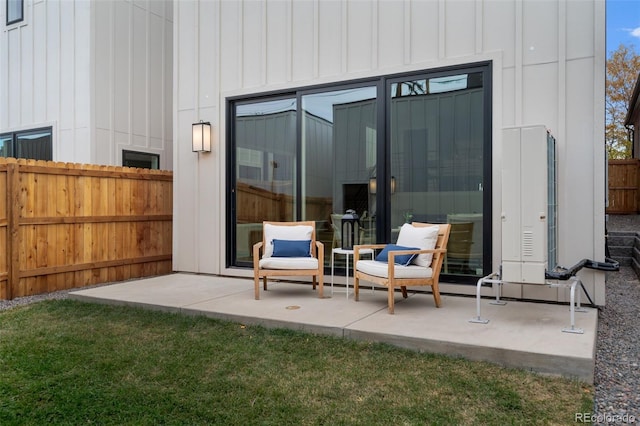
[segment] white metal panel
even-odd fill
[[[523,124],[543,123],[551,129],[557,129],[559,106],[557,99],[558,87],[558,64],[554,62],[552,63],[524,66],[522,70],[523,101],[522,110],[522,114]],[[546,106],[540,109],[540,105]]]
[[[79,1],[74,3],[75,6],[74,11],[74,47],[73,45],[75,67],[74,74],[74,94],[75,98],[74,103],[74,126],[77,128],[88,128],[90,125],[90,97],[91,93],[90,88],[91,62],[90,43],[91,39],[90,18],[90,11],[91,3]],[[83,146],[76,152],[85,152],[84,145],[90,145],[91,141],[89,132],[81,132],[87,138],[75,142]],[[78,161],[86,162],[90,162],[91,158],[83,154],[80,156]]]
[[[291,78],[294,80],[308,80],[314,76],[314,68],[315,58],[317,54],[314,42],[315,42],[314,6],[314,2],[292,2],[291,17],[291,23],[287,22],[287,14],[282,15],[282,20],[281,24],[287,28],[291,27],[292,31],[290,38],[292,43],[291,48],[291,55],[296,60],[292,62],[292,67]],[[288,44],[284,43],[281,48],[287,48]],[[272,51],[268,50],[269,57]]]
[[[22,101],[20,88],[22,81],[20,69],[21,61],[21,52],[20,48],[21,38],[21,33],[19,28],[15,28],[7,32],[9,54],[8,57],[8,78],[10,83],[8,85],[8,100],[10,100],[10,106],[8,110],[8,123],[7,127],[17,127],[21,125],[21,121],[20,114],[22,109],[21,107]]]
[[[409,43],[410,53],[410,63],[416,63],[430,61],[435,61],[439,55],[439,47],[441,36],[439,29],[439,18],[440,14],[439,9],[442,2],[431,1],[419,2],[410,3],[410,24],[408,40],[404,41]],[[379,60],[385,60],[382,55]]]
[[[291,28],[290,18],[292,5],[288,2],[268,2],[267,6],[266,25],[269,30],[268,35],[265,41],[266,55],[266,79],[269,84],[285,82],[289,79],[291,50],[290,48],[292,41],[290,36]]]
[[[148,137],[163,138],[163,122],[166,118],[163,110],[164,94],[164,78],[163,67],[164,39],[163,35],[164,23],[161,18],[153,14],[149,14],[148,51],[148,62],[146,83],[148,87],[148,93],[147,110],[149,124],[148,129]]]
[[[60,104],[60,76],[61,72],[60,65],[60,23],[59,14],[60,2],[49,2],[46,4],[47,14],[46,19],[47,73],[46,98],[47,120],[52,121],[59,120]],[[54,159],[56,154],[54,150]]]
[[[196,59],[197,52],[196,48],[198,45],[196,22],[197,2],[185,2],[180,4],[179,13],[177,17],[179,26],[181,30],[177,37],[177,50],[176,54],[178,79],[176,90],[178,110],[193,108],[196,99],[197,81],[197,69],[198,63]],[[234,49],[239,52],[237,45]]]
[[[217,34],[217,27],[209,23],[218,21],[218,4],[214,2],[203,2],[199,4],[200,10],[199,38],[200,42],[199,57],[199,77],[198,86],[199,106],[204,107],[216,105],[218,101],[218,71],[217,62],[219,51],[219,40]],[[171,53],[170,44],[164,48],[167,53]],[[171,79],[165,76],[165,81],[171,82]],[[167,31],[172,27],[168,26],[164,29]],[[168,76],[172,76],[169,72]]]
[[[593,8],[587,7],[574,1],[566,1],[567,13],[567,19],[565,23],[560,22],[560,25],[565,25],[566,29],[567,44],[566,44],[568,60],[593,56],[595,49],[594,43],[596,39],[595,34],[595,26],[593,25],[595,12]],[[588,1],[593,2],[593,0]]]
[[[113,110],[114,116],[114,131],[124,133],[130,133],[130,120],[131,100],[129,90],[131,84],[130,79],[130,71],[131,67],[130,58],[131,53],[130,14],[131,4],[124,2],[116,2],[114,10],[114,25],[113,32],[114,54],[113,76],[114,82],[114,106]]]
[[[400,8],[389,2],[380,2],[377,7],[378,19],[378,48],[377,57],[379,58],[377,66],[384,68],[404,64],[405,51],[410,51],[411,46],[405,45],[405,32],[399,30],[398,23],[405,23],[405,8]]]
[[[263,42],[267,34],[263,17],[264,10],[266,6],[264,2],[255,2],[248,6],[242,8],[243,31],[242,34],[242,58],[243,64],[242,73],[244,85],[247,87],[259,86],[265,83],[263,78],[264,56],[264,47]]]
[[[522,9],[523,29],[522,46],[523,64],[539,64],[543,63],[554,62],[558,60],[558,37],[559,33],[558,22],[558,3],[555,1],[524,1]]]
[[[34,64],[33,39],[33,25],[28,25],[17,28],[21,35],[20,48],[20,100],[19,104],[20,112],[20,126],[33,122],[33,104],[34,100],[33,83]],[[18,104],[13,107],[18,109]]]
[[[502,260],[505,261],[521,262],[520,239],[521,221],[520,200],[521,194],[520,190],[521,186],[520,163],[521,156],[520,143],[521,130],[518,128],[505,129],[502,133],[502,206],[501,216],[502,218]]]
[[[343,9],[340,2],[318,2],[318,38],[319,42],[318,53],[318,67],[320,76],[336,75],[340,72],[342,64],[341,58],[344,45],[343,41],[345,36],[342,34],[343,26],[343,19],[347,19],[342,14]]]
[[[147,135],[147,112],[148,70],[147,39],[149,35],[147,21],[147,15],[144,10],[133,7],[132,41],[132,64],[131,77],[132,81],[131,92],[131,109],[132,107],[131,119],[132,133],[135,135]]]
[[[95,77],[94,90],[95,96],[93,103],[95,110],[95,125],[97,129],[111,129],[112,123],[112,115],[113,107],[112,103],[114,90],[113,83],[113,61],[112,50],[113,30],[112,32],[114,3],[112,2],[96,2],[94,5],[96,18],[95,21],[95,32],[93,58],[95,62]],[[104,136],[98,138],[96,133],[96,158],[111,158],[111,155],[104,156],[103,149],[109,150],[110,142],[104,148],[99,145],[106,143]]]
[[[75,124],[75,71],[75,37],[74,2],[60,2],[60,21],[60,89],[59,98],[60,102],[59,121],[61,130],[73,129]],[[74,131],[67,133],[69,139],[60,147],[66,150],[70,148],[70,153],[64,156],[68,158],[73,158]]]
[[[476,22],[476,1],[470,1],[462,2],[450,1],[445,3],[445,53],[447,57],[453,57],[465,55],[470,55],[475,52]]]
[[[515,3],[504,1],[486,1],[482,3],[483,23],[483,46],[486,51],[500,50],[502,53],[503,67],[510,68],[515,65],[515,19]]]
[[[347,7],[348,11],[347,20],[347,68],[349,72],[367,70],[372,68],[372,47],[374,35],[377,37],[377,30],[374,34],[374,25],[372,21],[372,9],[374,6],[372,2],[361,1],[363,2],[348,2]]]

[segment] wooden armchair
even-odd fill
[[[260,298],[259,280],[263,279],[263,289],[267,291],[267,276],[313,276],[313,290],[319,283],[319,297],[323,298],[324,270],[324,246],[322,242],[316,240],[316,227],[314,221],[291,222],[264,222],[263,223],[263,240],[253,245],[254,284],[256,301]]]
[[[415,222],[411,224],[405,224],[401,229],[396,245],[375,244],[371,245],[357,245],[354,249],[354,298],[358,302],[360,279],[388,287],[388,310],[390,314],[394,314],[394,300],[395,288],[399,287],[404,298],[407,298],[406,286],[431,286],[436,307],[440,307],[441,301],[439,290],[439,277],[442,267],[451,228],[450,224],[435,225]],[[386,246],[387,262],[383,258],[384,250],[373,260],[360,260],[360,252],[364,249],[385,249]]]

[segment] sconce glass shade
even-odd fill
[[[211,126],[209,122],[203,122],[202,120],[198,123],[194,123],[192,126],[192,152],[211,152]]]
[[[369,193],[373,195],[377,193],[377,181],[375,177],[371,177],[369,180]]]

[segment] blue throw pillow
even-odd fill
[[[419,248],[411,247],[400,246],[395,244],[389,244],[376,256],[375,260],[378,261],[388,263],[388,251],[409,250],[419,250]],[[403,254],[401,255],[395,255],[394,259],[394,263],[405,266],[409,265],[413,259],[418,255],[416,254]]]
[[[273,257],[311,257],[310,247],[311,245],[311,240],[284,240],[272,239],[273,249]]]

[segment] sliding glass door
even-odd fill
[[[261,239],[262,221],[312,220],[316,222],[317,238],[325,244],[325,260],[328,267],[332,249],[342,245],[341,217],[348,210],[354,210],[360,218],[359,243],[394,242],[403,223],[413,221],[452,224],[452,231],[443,273],[453,281],[472,282],[490,269],[491,216],[491,116],[490,63],[472,66],[374,78],[370,80],[300,89],[274,95],[229,100],[228,140],[229,144],[229,231],[228,265],[251,266],[251,245]]]

